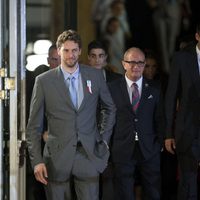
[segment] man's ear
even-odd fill
[[[79,57],[81,55],[82,51],[82,49],[79,49]]]
[[[61,47],[57,48],[57,52],[60,57],[60,48]]]
[[[121,62],[124,69],[125,71],[126,69],[126,65],[124,61],[122,60]]]

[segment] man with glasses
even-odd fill
[[[133,189],[136,175],[135,171],[136,167],[140,172],[144,199],[150,199],[159,200],[161,195],[160,192],[160,157],[162,137],[164,127],[164,123],[161,100],[159,87],[154,82],[146,80],[142,75],[145,67],[145,54],[138,48],[132,47],[125,52],[122,64],[126,72],[124,77],[109,84],[109,88],[114,102],[117,108],[116,118],[116,122],[111,143],[111,157],[114,167],[114,181],[116,200],[131,200],[135,199],[135,195]]]

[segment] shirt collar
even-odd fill
[[[200,50],[196,44],[196,50],[197,56],[200,60]]]
[[[142,83],[143,77],[142,75],[141,78],[135,82],[131,80],[125,75],[125,77],[128,87],[131,87],[133,83],[135,83],[139,86],[137,87],[140,88],[142,87]]]
[[[200,56],[200,50],[196,44],[196,51],[198,56]]]
[[[64,76],[65,81],[66,80],[71,76],[75,77],[76,80],[78,78],[80,69],[79,70],[79,66],[78,64],[76,69],[72,74],[65,71],[63,67],[61,65],[61,70]]]

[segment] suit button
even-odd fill
[[[133,120],[136,122],[138,122],[138,119],[136,118]]]
[[[135,130],[135,141],[138,141],[139,140],[138,135],[138,134]]]

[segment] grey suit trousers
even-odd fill
[[[45,188],[47,197],[47,200],[75,200],[73,199],[82,200],[98,200],[99,198],[99,173],[92,164],[90,160],[89,160],[85,151],[83,147],[79,146],[77,149],[72,169],[71,175],[72,175],[71,179],[66,182],[48,182],[48,184]]]

